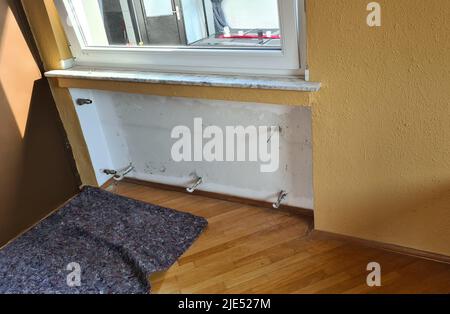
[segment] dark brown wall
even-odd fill
[[[27,33],[28,27],[24,21],[19,1],[9,1],[0,0],[0,7],[0,247],[44,217],[78,192],[78,180],[73,167],[73,160],[70,152],[66,147],[65,137],[47,81],[43,78],[33,44]]]

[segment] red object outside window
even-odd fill
[[[234,34],[229,36],[226,36],[222,34],[217,37],[217,38],[224,39],[281,39],[281,35],[275,35],[269,36],[265,35],[261,36],[251,34],[243,35]]]

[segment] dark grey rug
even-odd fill
[[[167,270],[188,249],[207,226],[207,221],[203,218],[119,196],[96,188],[86,187],[82,192],[57,212],[0,251],[0,293],[17,294],[145,294],[151,292],[148,278],[151,273]],[[77,263],[80,267],[81,286],[70,287],[67,282],[67,278],[77,278],[76,268],[67,269],[70,263]]]

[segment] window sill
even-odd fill
[[[248,76],[239,76],[207,74],[188,74],[168,73],[120,70],[96,69],[80,67],[75,67],[67,70],[54,70],[45,73],[46,77],[61,78],[116,81],[145,83],[154,84],[184,85],[199,86],[220,87],[241,88],[254,89],[277,90],[312,92],[320,91],[321,83],[315,82],[308,82],[302,79],[294,77],[270,77]]]

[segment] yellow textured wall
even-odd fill
[[[316,224],[318,229],[450,255],[450,0],[391,0],[379,1],[382,6],[382,28],[369,28],[366,23],[366,7],[369,1],[357,0],[308,0],[309,50],[312,79],[323,82],[324,88],[313,96],[314,119],[314,165]]]

